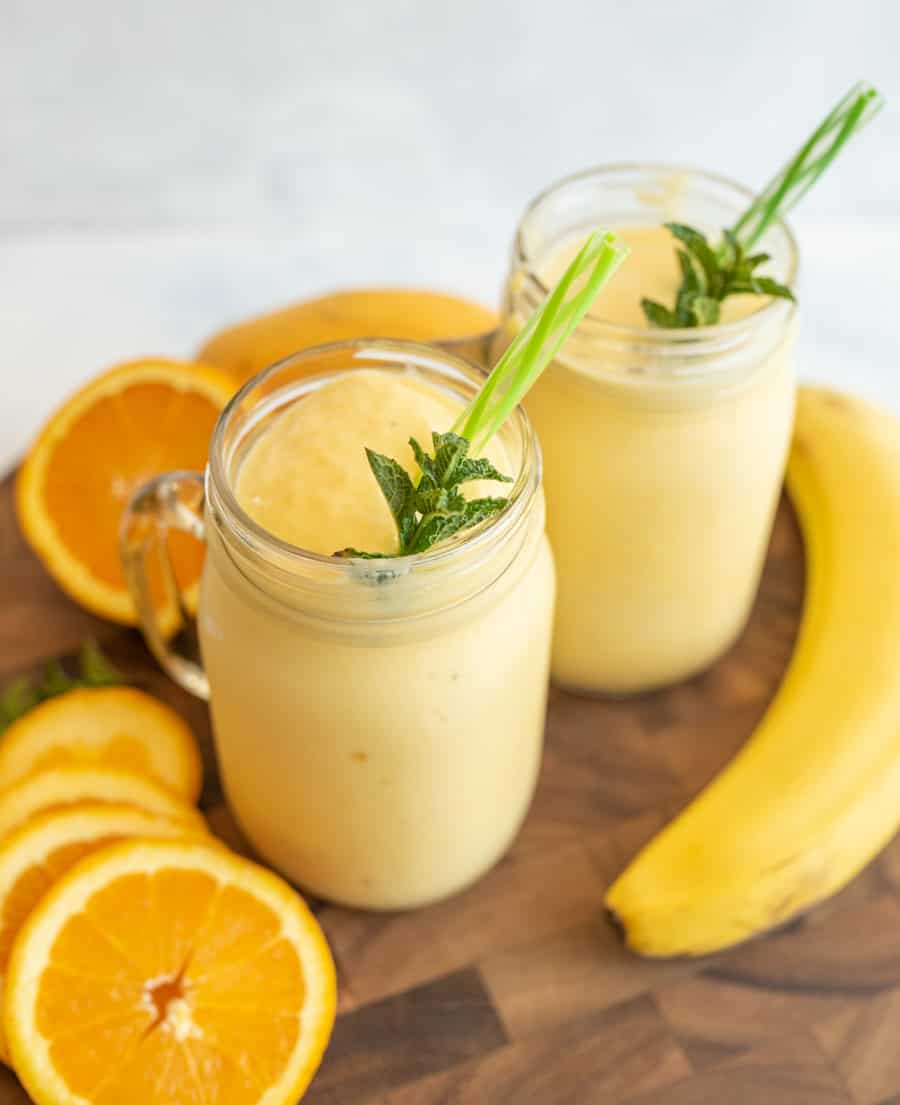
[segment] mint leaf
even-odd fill
[[[394,557],[399,554],[385,553],[371,553],[358,550],[352,547],[347,547],[332,554],[334,557],[350,559],[386,559]]]
[[[120,684],[125,681],[122,675],[107,659],[95,642],[89,640],[83,644],[79,654],[79,677],[75,678],[69,675],[57,659],[51,660],[37,682],[26,677],[16,679],[0,692],[0,732],[40,703],[79,687],[96,687]]]
[[[795,297],[791,289],[770,277],[754,277],[753,282],[758,294],[764,294],[774,297],[785,298],[792,301],[796,301]]]
[[[711,288],[715,286],[719,273],[719,263],[716,253],[709,244],[705,235],[694,228],[684,224],[670,222],[664,224],[677,240],[683,243],[692,257],[696,259],[704,276],[704,288]]]
[[[467,520],[467,525],[472,526],[484,521],[505,509],[508,504],[508,500],[501,497],[486,497],[467,501],[463,512]]]
[[[463,496],[455,492],[449,491],[445,488],[433,488],[425,491],[419,490],[416,495],[415,504],[417,511],[422,514],[439,513],[446,514],[459,512],[465,505],[466,501]]]
[[[691,296],[701,294],[706,290],[707,282],[704,270],[700,269],[687,251],[680,249],[676,251],[682,275],[682,284],[679,292],[679,296]]]
[[[689,309],[691,321],[688,326],[700,326],[713,325],[719,321],[720,313],[719,301],[710,296],[697,296],[691,301]]]
[[[743,250],[735,234],[731,229],[725,228],[722,233],[722,239],[719,245],[718,254],[720,265],[725,269],[734,269],[739,263],[743,254]]]
[[[467,458],[460,462],[456,470],[456,477],[459,484],[475,480],[489,480],[512,483],[512,478],[498,471],[492,463],[486,458]]]
[[[422,478],[420,482],[420,487],[438,487],[440,482],[434,468],[434,459],[425,452],[417,440],[411,437],[409,440],[409,444],[422,474]]]
[[[448,538],[463,529],[477,525],[505,509],[509,501],[502,498],[467,500],[464,508],[456,513],[440,515],[430,515],[425,518],[417,530],[408,553],[423,552],[433,545]]]
[[[405,552],[407,554],[415,554],[423,552],[440,541],[444,540],[465,527],[466,523],[463,513],[459,512],[455,514],[434,514],[426,516],[417,528]]]
[[[451,432],[441,434],[433,433],[432,438],[435,451],[434,460],[434,468],[437,478],[437,483],[442,487],[455,486],[454,474],[459,463],[464,460],[468,453],[469,445],[467,439]]]
[[[395,460],[367,448],[366,455],[371,469],[393,516],[398,532],[399,545],[402,549],[411,536],[415,527],[414,517],[415,505],[415,489],[405,468]]]
[[[82,645],[79,655],[79,668],[82,682],[89,686],[100,686],[117,685],[124,682],[122,674],[109,661],[93,640],[88,640]]]
[[[0,694],[0,733],[4,730],[13,722],[23,715],[40,702],[40,696],[29,679],[23,677],[15,680],[6,686]]]
[[[643,297],[641,304],[645,316],[652,325],[661,328],[678,328],[683,325],[675,313],[658,302]]]
[[[366,455],[371,469],[395,520],[399,522],[408,509],[413,492],[413,486],[407,471],[395,460],[366,448]]]
[[[39,693],[43,699],[54,697],[78,686],[78,682],[67,674],[58,660],[54,659],[47,664],[39,687]]]
[[[744,260],[744,264],[747,270],[751,272],[760,265],[770,260],[770,254],[763,252],[747,256]]]

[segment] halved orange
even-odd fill
[[[15,1068],[36,1105],[160,1105],[163,1101],[187,1105],[294,1105],[311,1080],[327,1044],[335,1013],[335,970],[324,936],[302,899],[276,875],[225,850],[187,841],[129,841],[104,848],[76,864],[44,897],[19,932],[10,958],[5,1005],[6,1031]]]
[[[202,763],[193,734],[180,715],[159,700],[132,687],[112,686],[75,689],[36,706],[7,729],[0,744],[0,789],[40,769],[69,764],[115,767],[150,776],[190,802],[197,800],[202,782]]]
[[[192,831],[183,823],[153,815],[131,806],[84,803],[35,817],[0,843],[0,995],[5,985],[5,973],[13,941],[26,918],[51,886],[80,859],[102,847],[120,839],[134,837],[184,837]],[[0,1062],[9,1063],[4,1033],[0,1029]]]
[[[120,365],[95,378],[59,408],[36,438],[19,473],[16,488],[17,514],[25,537],[62,589],[91,612],[122,624],[135,624],[136,617],[119,562],[118,531],[122,511],[134,490],[150,477],[175,469],[204,470],[211,433],[219,413],[235,389],[233,377],[219,369],[195,363],[148,358]],[[202,563],[202,547],[185,534],[171,534],[170,548],[177,578],[186,589],[197,581]]]
[[[131,805],[149,813],[179,821],[198,831],[205,831],[206,823],[198,811],[163,786],[144,776],[116,768],[69,765],[51,768],[35,773],[0,791],[0,840],[41,812],[64,808],[84,801]]]

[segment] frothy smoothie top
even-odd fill
[[[418,376],[366,369],[352,372],[314,390],[280,414],[250,450],[238,473],[236,492],[239,503],[254,520],[275,536],[313,552],[329,555],[348,546],[381,552],[396,552],[398,545],[396,529],[387,505],[366,459],[365,446],[399,460],[413,476],[419,473],[407,440],[412,436],[430,450],[432,431],[448,431],[461,408],[461,402]],[[464,488],[468,496],[508,494],[508,485],[475,483]],[[488,452],[501,470],[515,476],[496,438]]]
[[[630,258],[605,288],[592,311],[592,315],[611,324],[635,328],[646,328],[648,323],[641,307],[641,298],[646,297],[665,304],[673,304],[681,279],[676,250],[678,243],[664,226],[623,226],[616,231],[631,250]],[[539,259],[537,267],[543,283],[550,288],[558,281],[582,244],[581,237],[568,242],[563,242],[547,256]],[[741,320],[760,309],[768,302],[767,298],[748,295],[737,295],[724,300],[721,307],[722,323]]]

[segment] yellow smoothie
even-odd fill
[[[632,253],[558,360],[541,377],[525,402],[543,448],[548,509],[547,524],[559,576],[552,665],[553,679],[568,688],[594,693],[630,693],[670,684],[704,669],[729,647],[744,627],[756,592],[782,480],[794,411],[791,306],[745,295],[724,300],[721,325],[688,332],[688,341],[648,328],[639,302],[644,295],[671,307],[680,279],[672,235],[660,224],[612,224]],[[506,333],[516,330],[569,263],[582,232],[556,234],[543,225],[529,254],[522,246],[507,289]]]
[[[395,553],[398,548],[397,532],[390,510],[367,462],[365,447],[396,459],[412,474],[417,471],[409,440],[414,437],[426,450],[431,448],[431,431],[448,431],[462,405],[415,375],[401,376],[365,369],[335,379],[283,413],[249,453],[237,476],[237,499],[250,516],[272,534],[299,547],[327,556],[348,546],[370,552]],[[477,481],[461,488],[465,496],[505,495],[507,484]],[[486,452],[502,472],[511,466],[500,442],[495,439]]]
[[[672,307],[681,279],[673,235],[661,225],[638,225],[616,227],[617,232],[630,249],[628,263],[622,266],[596,303],[594,317],[618,326],[644,329],[648,325],[641,304],[642,298],[648,298]],[[549,250],[538,262],[538,272],[543,283],[550,288],[558,282],[583,244],[583,235],[574,235],[570,241],[563,241]],[[726,323],[744,318],[758,310],[764,301],[755,296],[739,295],[726,298],[721,305],[721,322]]]
[[[509,846],[526,812],[537,778],[542,747],[554,589],[553,562],[544,532],[543,498],[532,470],[530,498],[487,524],[480,537],[455,539],[449,552],[437,547],[419,561],[311,561],[312,582],[288,573],[258,575],[253,560],[240,558],[221,526],[208,525],[209,549],[203,578],[199,625],[217,745],[227,795],[243,828],[264,857],[311,892],[348,905],[379,909],[410,908],[450,895],[483,874]],[[460,395],[413,370],[359,369],[319,383],[271,418],[246,450],[232,481],[238,504],[269,535],[324,557],[347,546],[387,553],[398,547],[393,521],[364,455],[364,445],[394,457],[414,471],[409,436],[430,447],[431,432],[448,430],[464,402]],[[514,477],[532,463],[512,434],[500,434],[488,450],[497,467]],[[510,484],[466,487],[470,494],[508,494]]]

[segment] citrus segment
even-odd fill
[[[135,489],[152,476],[174,469],[204,469],[212,428],[234,388],[233,379],[221,370],[200,364],[150,358],[119,365],[94,379],[61,406],[36,438],[19,473],[16,489],[17,512],[23,533],[57,583],[74,599],[97,615],[132,625],[137,620],[119,563],[118,530],[123,509]],[[202,546],[186,537],[174,533],[170,548],[178,581],[187,589],[197,581],[202,563]]]
[[[98,1103],[107,1099],[104,1095],[102,1074],[99,1078],[97,1072],[109,1068],[110,1056],[127,1057],[135,1051],[146,1033],[152,1018],[148,1011],[137,1007],[130,1014],[126,1012],[110,1021],[80,1023],[80,1027],[67,1034],[63,1034],[53,1045],[54,1058],[67,1068],[71,1092]],[[156,1103],[181,1101],[177,1096],[152,1096],[147,1092],[153,1088],[135,1083],[128,1097],[115,1099],[117,1105],[124,1102],[135,1103],[148,1100]],[[63,1098],[67,1103],[73,1099]],[[204,1100],[198,1097],[198,1104]]]
[[[0,791],[0,840],[39,813],[87,801],[131,805],[150,813],[182,822],[199,831],[206,831],[205,821],[197,811],[169,790],[145,776],[114,768],[72,765],[51,768],[35,773]]]
[[[334,1021],[335,972],[324,936],[300,897],[278,877],[246,860],[200,842],[174,841],[130,841],[106,847],[81,861],[48,892],[25,923],[12,949],[5,1003],[6,1026],[15,1067],[37,1105],[70,1105],[77,1100],[96,1105],[155,1105],[164,1100],[185,1105],[295,1105],[319,1063]]]
[[[150,776],[190,801],[196,801],[202,781],[201,760],[192,732],[179,715],[165,704],[133,687],[78,688],[40,704],[8,728],[0,745],[0,788],[44,768],[80,763],[118,768]]]
[[[0,993],[4,984],[6,968],[12,944],[26,918],[55,881],[87,854],[119,839],[137,836],[165,837],[185,835],[191,831],[184,824],[157,816],[127,805],[83,804],[37,816],[0,843]],[[8,1062],[5,1039],[0,1029],[0,1060]],[[99,968],[95,962],[87,965],[92,971]]]

